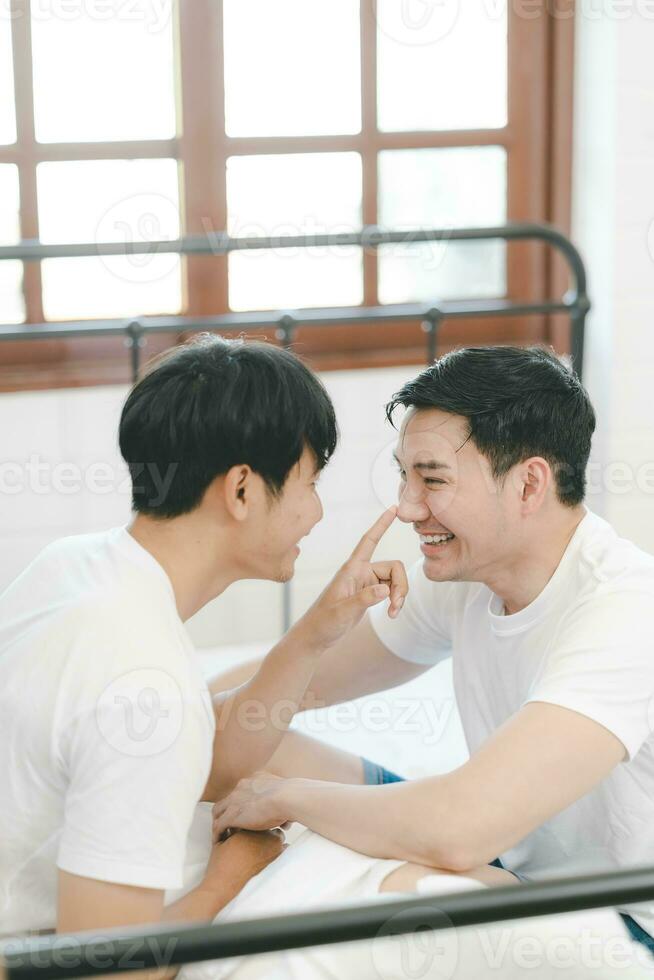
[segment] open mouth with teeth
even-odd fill
[[[455,535],[450,533],[445,533],[441,534],[419,534],[421,549],[427,555],[432,554],[445,549],[450,542],[455,539]]]

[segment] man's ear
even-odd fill
[[[236,520],[241,521],[247,518],[252,500],[252,496],[254,488],[254,473],[248,465],[240,464],[231,468],[224,476],[223,485],[224,504],[229,514]]]
[[[547,492],[552,483],[553,474],[549,463],[541,457],[533,457],[524,461],[519,468],[519,482],[518,486],[523,513],[527,514],[534,513],[542,506]]]

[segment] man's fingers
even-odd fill
[[[397,507],[394,506],[387,509],[364,535],[359,542],[352,553],[351,558],[356,560],[369,561],[381,539],[393,522],[397,514]]]
[[[409,589],[408,579],[404,565],[401,561],[372,562],[372,570],[380,582],[388,584],[390,589],[389,617],[394,618],[399,614]]]
[[[390,590],[387,584],[379,584],[374,586],[369,586],[361,590],[353,597],[348,601],[356,604],[355,608],[367,609],[389,597]]]
[[[221,815],[215,818],[213,824],[213,839],[216,843],[228,829],[238,829],[233,826],[233,819],[230,819],[231,815],[228,811],[224,811]]]

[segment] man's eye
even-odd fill
[[[441,479],[433,478],[425,478],[425,483],[428,485],[446,485],[446,481]]]

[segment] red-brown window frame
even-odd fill
[[[536,10],[532,4],[509,3],[508,125],[504,129],[393,133],[378,132],[376,124],[376,24],[374,0],[361,0],[361,67],[362,129],[356,135],[270,138],[231,138],[225,135],[222,42],[222,0],[179,0],[176,25],[180,133],[175,140],[37,144],[34,131],[29,0],[11,0],[17,132],[16,144],[0,147],[0,161],[18,164],[22,239],[39,239],[35,167],[42,161],[142,158],[177,158],[181,163],[182,225],[186,234],[223,230],[227,223],[225,161],[237,154],[336,151],[359,151],[363,162],[363,224],[377,224],[377,153],[383,149],[493,145],[506,147],[508,163],[508,220],[551,221],[567,232],[570,220],[574,3],[558,5],[554,16],[546,0]],[[129,381],[129,365],[122,338],[84,339],[0,343],[0,391]],[[372,326],[299,329],[294,345],[314,366],[323,369],[421,362],[424,358],[424,337],[419,324],[387,326],[377,336]],[[567,326],[560,318],[536,316],[527,318],[444,321],[440,346],[478,342],[552,342],[559,350],[567,350]],[[543,245],[522,243],[507,246],[508,296],[533,301],[562,293],[565,274]],[[186,258],[184,314],[197,316],[228,312],[226,256],[192,256]],[[43,322],[40,263],[25,262],[24,285],[27,323]],[[364,306],[377,305],[377,253],[367,248],[363,254]],[[149,338],[146,357],[178,340],[174,334]]]

